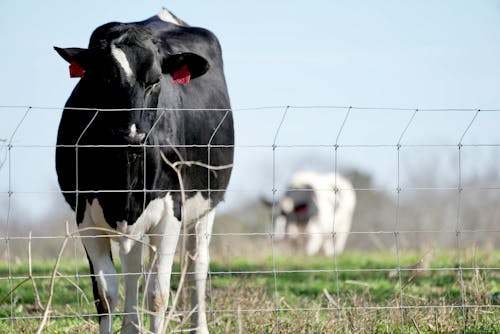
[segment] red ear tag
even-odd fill
[[[172,75],[172,83],[177,84],[187,85],[190,82],[191,74],[187,66],[188,65],[184,65]]]
[[[83,79],[85,71],[81,65],[75,61],[72,61],[69,67],[70,74],[70,78],[76,78],[78,77]]]

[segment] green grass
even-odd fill
[[[492,296],[500,291],[500,269],[468,269],[473,268],[499,268],[500,252],[496,252],[462,255],[461,271],[455,253],[439,252],[421,257],[417,254],[401,254],[399,260],[394,254],[352,253],[333,258],[290,257],[251,259],[236,258],[222,262],[214,258],[211,264],[210,287],[207,299],[212,310],[209,314],[211,333],[237,333],[240,327],[246,333],[401,333],[443,333],[499,333],[500,305]],[[54,333],[97,332],[96,319],[85,315],[95,313],[90,277],[76,277],[76,266],[80,275],[88,275],[87,263],[83,262],[62,261],[58,273],[68,278],[57,277],[50,321],[45,332]],[[0,333],[35,332],[40,324],[43,311],[37,308],[32,280],[26,279],[29,271],[26,264],[11,264],[11,281],[7,266],[4,262],[0,267]],[[54,262],[35,261],[31,267],[42,304],[47,301]],[[420,262],[426,270],[398,270],[398,262],[403,269]],[[119,330],[121,320],[116,316],[114,329]],[[172,289],[176,288],[178,276],[173,279]],[[178,322],[173,322],[172,329],[179,327]],[[117,312],[121,310],[122,304],[118,304]],[[123,304],[123,290],[120,297]]]

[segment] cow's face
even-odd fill
[[[275,238],[279,240],[288,237],[294,239],[304,233],[307,226],[311,219],[317,216],[318,212],[317,205],[314,192],[312,188],[308,186],[304,186],[299,189],[289,189],[284,196],[277,200],[273,208],[274,228]]]
[[[101,109],[130,109],[157,108],[161,89],[166,91],[161,94],[169,95],[168,90],[174,90],[174,84],[188,84],[189,80],[203,75],[209,68],[208,62],[202,57],[193,53],[183,53],[173,54],[167,42],[156,39],[149,30],[126,24],[110,23],[96,29],[91,37],[88,49],[74,48],[54,48],[70,65],[70,69],[74,76],[82,77],[78,87],[79,105],[83,103],[86,107]],[[141,113],[116,113],[112,117],[114,123],[114,129],[118,127],[131,132],[143,130],[134,118]]]

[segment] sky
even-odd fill
[[[1,51],[0,56],[0,165],[0,209],[8,200],[8,190],[12,192],[12,213],[34,220],[48,211],[65,205],[59,195],[54,165],[54,146],[61,109],[77,81],[69,78],[67,64],[54,52],[53,47],[86,47],[91,33],[99,25],[112,21],[130,22],[146,19],[166,7],[191,25],[207,28],[217,35],[222,45],[226,77],[235,117],[237,147],[234,171],[226,206],[230,207],[282,187],[296,168],[332,169],[337,160],[340,169],[359,169],[371,174],[380,187],[391,189],[398,185],[398,167],[401,181],[410,185],[413,174],[424,168],[451,176],[432,186],[446,187],[456,182],[458,149],[454,147],[433,147],[433,145],[457,145],[463,136],[464,143],[483,145],[464,148],[462,152],[462,169],[478,174],[482,166],[498,162],[500,112],[487,110],[500,108],[500,1],[430,1],[339,1],[335,0],[301,1],[135,1],[102,1],[90,0],[77,4],[66,1],[23,1],[3,0],[0,4]],[[404,146],[398,163],[395,146],[401,137]],[[10,154],[5,145],[19,124]],[[341,108],[286,108],[286,106],[337,106]],[[336,159],[332,146],[336,143],[341,144]],[[273,154],[272,143],[279,145]],[[439,112],[424,109],[446,109]]]

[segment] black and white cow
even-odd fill
[[[327,255],[339,254],[344,250],[345,244],[351,228],[352,218],[356,202],[356,195],[352,185],[347,179],[338,174],[330,173],[320,173],[309,171],[302,171],[294,174],[288,184],[286,193],[275,202],[273,209],[274,237],[278,240],[288,238],[292,240],[304,240],[305,251],[309,256],[322,251]],[[265,200],[266,205],[273,205],[271,201]]]
[[[99,321],[100,333],[112,333],[112,314],[118,298],[118,279],[111,254],[110,240],[118,241],[125,282],[125,312],[121,333],[136,333],[138,320],[138,280],[141,275],[142,243],[136,241],[148,235],[151,244],[156,250],[143,286],[147,286],[147,306],[151,315],[151,332],[164,333],[173,259],[183,223],[189,238],[186,243],[191,260],[187,269],[193,325],[199,333],[207,332],[205,305],[206,278],[209,263],[208,248],[215,207],[222,200],[230,178],[233,155],[233,122],[224,74],[220,45],[216,37],[207,30],[189,26],[164,9],[159,14],[141,22],[129,23],[111,22],[98,27],[91,36],[88,48],[54,48],[70,65],[70,75],[81,78],[65,105],[59,127],[56,154],[56,166],[59,182],[66,200],[74,211],[90,266]]]

